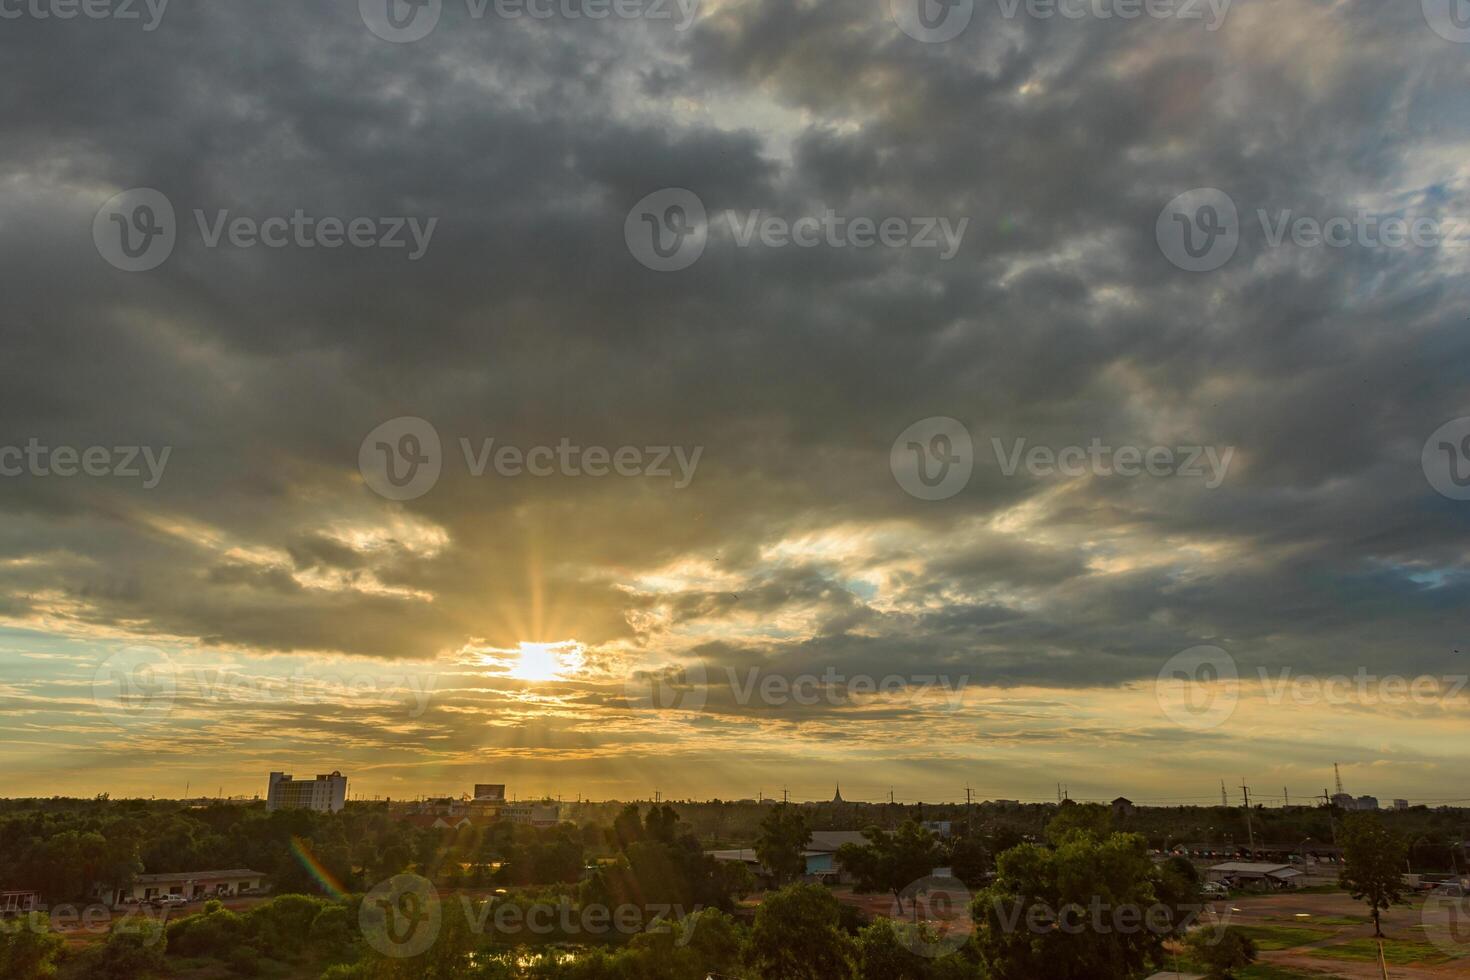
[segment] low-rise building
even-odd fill
[[[129,886],[99,886],[94,889],[94,896],[105,900],[114,906],[136,902],[147,902],[165,895],[178,895],[190,900],[238,895],[242,892],[266,888],[267,876],[261,872],[245,869],[146,874],[136,875]]]
[[[518,804],[503,805],[499,809],[499,819],[512,823],[523,824],[543,828],[556,826],[560,821],[559,807],[554,804]]]
[[[1238,886],[1252,884],[1276,888],[1294,887],[1294,880],[1302,875],[1301,871],[1295,869],[1288,865],[1244,862],[1228,862],[1208,868],[1208,880],[1233,884]]]
[[[32,891],[0,891],[0,918],[25,915],[39,907],[39,893]]]
[[[310,780],[296,780],[291,774],[280,772],[270,772],[267,800],[267,811],[273,811],[280,809],[307,809],[320,812],[340,812],[345,806],[347,779],[338,770],[328,774],[319,774]]]

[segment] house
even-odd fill
[[[146,902],[164,895],[179,895],[191,900],[220,896],[235,896],[245,891],[265,888],[267,876],[261,872],[244,869],[147,874],[136,875],[130,885],[123,887],[99,885],[94,888],[94,896],[108,901],[114,906],[135,902]]]
[[[429,813],[411,814],[402,818],[402,822],[419,829],[456,830],[475,826],[476,822],[467,816],[441,815]]]
[[[1228,862],[1208,868],[1208,880],[1238,885],[1254,884],[1271,888],[1289,888],[1295,885],[1294,879],[1301,876],[1302,872],[1286,865],[1244,862]]]
[[[835,856],[838,849],[846,843],[866,844],[867,840],[859,831],[813,831],[806,849],[802,853],[805,860],[804,876],[840,884],[846,881]],[[706,853],[718,861],[743,862],[756,878],[769,883],[770,873],[760,862],[753,849],[707,851]]]
[[[1136,808],[1132,801],[1124,797],[1118,797],[1112,801],[1110,805],[1112,814],[1115,819],[1120,819],[1132,816],[1136,812]]]
[[[32,891],[0,891],[0,918],[25,915],[39,907],[39,893]]]

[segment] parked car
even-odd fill
[[[1220,882],[1207,882],[1202,885],[1202,893],[1207,896],[1216,897],[1229,897],[1229,888]]]
[[[268,892],[268,889],[261,887],[247,888],[239,890],[236,894],[241,897],[265,896]]]
[[[188,900],[185,896],[177,894],[171,894],[169,895],[162,895],[153,899],[152,904],[157,908],[181,907],[188,904]]]

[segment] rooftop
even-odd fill
[[[267,877],[264,873],[246,869],[144,874],[135,876],[135,883],[155,883],[165,881],[197,881],[254,877],[259,878]]]

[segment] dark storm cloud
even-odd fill
[[[93,22],[6,24],[0,259],[7,271],[2,443],[172,445],[175,454],[160,488],[24,477],[0,483],[3,608],[16,621],[61,614],[85,629],[132,628],[256,650],[429,657],[468,644],[564,639],[790,670],[814,663],[873,674],[971,671],[987,684],[1110,685],[1151,675],[1177,649],[1216,641],[1248,662],[1447,669],[1466,593],[1465,510],[1434,495],[1418,469],[1423,438],[1467,406],[1463,293],[1453,253],[1271,249],[1248,221],[1239,255],[1220,273],[1191,277],[1165,262],[1152,237],[1159,208],[1190,186],[1224,187],[1242,206],[1336,215],[1387,196],[1463,206],[1466,109],[1445,93],[1463,80],[1464,51],[1427,31],[1416,10],[1367,5],[1237,3],[1219,33],[1184,24],[1006,21],[983,3],[969,32],[944,46],[912,42],[870,4],[716,3],[687,35],[640,23],[477,23],[452,10],[435,35],[410,46],[379,42],[344,4],[175,5],[151,34]],[[660,276],[632,261],[621,236],[632,203],[664,186],[687,186],[718,211],[969,217],[969,230],[953,262],[919,250],[737,249],[720,240],[688,272]],[[687,491],[648,481],[468,478],[458,438],[520,444],[703,445],[706,456]],[[1238,446],[1239,458],[1220,490],[1178,481],[1004,477],[989,441],[1082,445],[1096,435],[1114,444]],[[193,209],[242,215],[415,216],[440,222],[421,261],[390,250],[206,249],[194,227]],[[446,476],[429,496],[398,508],[368,493],[355,472],[362,436],[400,414],[432,419],[446,443]],[[111,194],[133,185],[161,189],[180,211],[181,243],[162,269],[130,276],[102,263],[89,236],[93,213]],[[927,505],[902,494],[887,471],[888,446],[909,423],[933,414],[960,418],[977,439],[976,476],[954,500]],[[730,582],[626,588],[641,576],[718,558]],[[777,546],[831,529],[862,543],[786,560]]]

